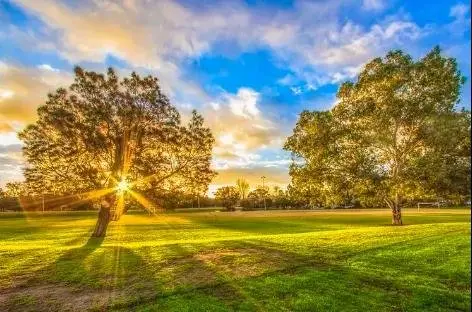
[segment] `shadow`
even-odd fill
[[[359,266],[350,265],[351,258],[362,256],[369,257],[377,252],[402,246],[409,241],[390,242],[382,245],[370,246],[349,252],[342,250],[327,250],[323,244],[309,246],[307,253],[292,246],[297,244],[296,240],[278,243],[269,239],[228,240],[208,243],[191,243],[144,246],[140,245],[138,239],[143,240],[142,235],[125,242],[134,247],[126,248],[113,236],[106,239],[81,236],[71,241],[70,245],[84,243],[81,247],[69,249],[41,272],[41,285],[48,288],[40,288],[30,284],[24,286],[23,293],[38,295],[60,302],[61,306],[50,310],[64,310],[71,305],[77,306],[76,310],[99,309],[103,310],[112,309],[132,310],[136,307],[162,310],[184,308],[188,311],[210,310],[218,305],[234,310],[258,311],[299,310],[379,310],[389,304],[396,306],[395,298],[399,295],[412,296],[411,290],[422,295],[420,287],[414,289],[410,284],[402,284],[402,276],[409,273],[393,266],[391,271],[380,271],[388,267],[382,263],[373,270],[365,269],[372,261],[361,259],[367,265]],[[264,231],[288,232],[284,222],[269,221]],[[249,226],[242,224],[234,225],[232,229],[260,232],[253,223]],[[235,221],[221,222],[217,220],[210,226],[219,227]],[[177,225],[172,235],[184,230],[186,225]],[[336,304],[350,302],[359,306],[343,307]],[[140,234],[146,232],[149,227],[138,224]],[[296,302],[306,300],[306,306],[295,306]],[[158,226],[173,229],[173,223]],[[215,306],[196,307],[204,302]],[[265,223],[262,219],[251,219],[258,224]],[[39,307],[34,311],[47,311],[46,307]],[[198,224],[201,218],[190,218]]]
[[[355,289],[367,288],[386,296],[380,299],[392,298],[392,294],[408,294],[408,290],[391,279],[357,270],[344,263],[337,263],[311,256],[306,256],[283,250],[277,244],[247,241],[227,242],[200,249],[194,247],[190,249],[180,244],[167,245],[164,252],[167,260],[164,265],[160,266],[157,275],[168,287],[166,292],[138,306],[145,310],[175,308],[174,304],[181,308],[202,311],[203,307],[194,307],[195,303],[202,299],[207,303],[206,310],[264,311],[279,310],[298,310],[291,306],[282,307],[280,304],[290,305],[299,293],[310,293],[310,297],[322,302],[328,299],[327,304],[337,304],[341,295],[358,304],[363,304],[362,300],[357,297]]]
[[[359,266],[351,266],[348,259],[356,254],[339,253],[342,257],[319,257],[317,253],[301,254],[284,248],[284,244],[258,240],[242,240],[218,242],[211,245],[199,244],[172,244],[163,246],[139,247],[133,250],[122,246],[110,246],[101,238],[89,238],[83,246],[68,250],[49,268],[54,287],[47,288],[43,295],[46,299],[51,298],[62,305],[54,310],[64,310],[71,305],[75,305],[76,309],[115,310],[130,311],[135,309],[204,311],[217,310],[255,311],[294,310],[378,310],[390,306],[402,310],[396,299],[399,295],[407,299],[417,295],[426,296],[423,284],[416,286],[403,283],[401,270],[383,272]],[[431,300],[419,306],[425,310],[437,302]],[[38,289],[24,289],[31,293],[38,294]],[[47,311],[46,307],[38,306],[35,311]],[[359,251],[367,254],[376,248]],[[440,295],[447,302],[447,295]]]
[[[212,301],[215,299],[226,306],[238,310],[238,306],[242,303],[252,311],[260,311],[261,307],[257,301],[251,296],[249,292],[242,287],[235,281],[234,276],[228,274],[228,270],[220,266],[212,260],[218,257],[219,252],[208,250],[204,253],[195,252],[195,250],[189,250],[182,245],[178,244],[166,245],[167,252],[175,256],[167,265],[160,270],[160,273],[166,272],[167,276],[165,278],[161,273],[161,278],[170,282],[172,286],[166,296],[160,296],[155,299],[164,299],[168,297],[184,297],[191,298],[194,296],[204,296],[208,298]],[[171,273],[167,270],[172,267]]]
[[[90,274],[84,265],[85,259],[102,245],[104,238],[89,237],[87,241],[83,246],[71,249],[58,258],[55,262],[49,269],[53,273],[52,277],[54,281],[73,283],[81,283],[86,282]]]
[[[37,271],[35,280],[11,291],[10,298],[20,295],[33,296],[39,298],[35,311],[50,311],[47,305],[54,301],[56,305],[55,310],[88,310],[93,309],[106,310],[123,306],[135,305],[141,302],[146,302],[162,292],[159,282],[155,280],[152,269],[141,256],[132,250],[119,245],[115,246],[104,245],[105,238],[89,237],[86,243],[80,247],[71,249],[63,254],[53,263]],[[122,302],[125,297],[127,302]]]

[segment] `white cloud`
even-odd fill
[[[384,9],[386,5],[383,0],[363,0],[362,4],[362,8],[366,10],[371,10],[378,11]]]
[[[303,93],[302,87],[298,86],[296,87],[290,87],[290,89],[293,93],[295,95],[301,95],[299,94]]]
[[[72,80],[72,74],[61,72],[57,70],[46,70],[42,68],[29,68],[2,63],[0,67],[0,130],[4,129],[10,131],[14,128],[17,129],[36,119],[36,110],[39,104],[43,103],[49,92],[54,91],[57,87],[69,84]]]
[[[13,97],[14,93],[15,92],[11,90],[1,89],[0,90],[0,102],[3,99],[5,99]]]
[[[459,3],[450,8],[449,16],[455,19],[451,23],[447,25],[447,28],[452,35],[458,37],[462,37],[470,28],[470,7],[465,4]]]
[[[22,143],[18,138],[16,133],[12,131],[8,132],[2,133],[0,133],[0,149],[4,146],[13,145],[17,145]]]
[[[84,61],[102,61],[110,54],[120,57],[135,67],[146,67],[160,74],[168,92],[172,95],[184,86],[204,98],[205,94],[199,87],[183,80],[179,68],[180,63],[189,58],[197,58],[213,49],[218,42],[224,41],[231,53],[258,48],[270,48],[279,60],[288,66],[307,83],[314,87],[333,82],[331,75],[350,66],[355,67],[401,42],[413,41],[422,30],[403,16],[398,16],[367,28],[339,16],[340,7],[354,4],[333,1],[319,2],[296,2],[293,9],[284,10],[269,6],[250,8],[241,2],[233,2],[199,7],[182,5],[175,1],[166,0],[158,1],[83,1],[73,6],[57,0],[15,0],[29,11],[41,18],[50,29],[47,38],[41,38],[43,43],[50,41],[63,57],[73,62]],[[378,10],[386,5],[380,0],[364,0],[363,4],[366,8]],[[463,11],[461,6],[452,11],[456,15]]]
[[[234,141],[234,138],[232,134],[231,133],[227,133],[219,136],[219,141],[224,145],[232,145]]]
[[[288,74],[278,80],[277,82],[281,85],[285,86],[289,86],[293,85],[298,82],[298,80],[295,76],[291,74]]]
[[[220,108],[220,104],[216,102],[211,102],[210,105],[213,109],[214,110],[219,110]]]
[[[11,135],[0,134],[0,187],[4,185],[7,182],[21,180],[23,179],[21,171],[24,163],[21,152],[21,146],[20,142],[16,138]]]
[[[240,88],[236,95],[226,95],[225,97],[231,110],[233,114],[246,118],[253,118],[259,116],[259,110],[256,105],[259,97],[259,94],[255,91],[249,88]]]
[[[55,90],[58,86],[70,84],[72,77],[69,73],[65,73],[42,66],[30,68],[12,65],[0,62],[0,185],[9,181],[22,180],[22,174],[21,169],[23,165],[23,161],[19,147],[22,143],[17,136],[17,131],[21,129],[28,123],[33,122],[36,118],[36,110],[38,106],[44,102],[48,93]]]
[[[463,18],[468,14],[470,9],[468,5],[460,3],[455,5],[450,9],[450,16],[455,18],[458,19]]]
[[[260,94],[253,89],[242,87],[235,93],[224,92],[217,98],[208,104],[204,109],[203,114],[207,123],[208,123],[217,139],[217,144],[225,145],[225,153],[230,154],[234,154],[234,150],[229,151],[226,149],[238,146],[248,150],[258,149],[263,145],[271,145],[276,138],[281,135],[280,130],[275,125],[273,121],[268,118],[268,110],[262,114],[259,107]]]
[[[51,65],[47,64],[40,64],[42,65],[38,65],[37,67],[42,70],[55,72],[59,72],[59,69],[53,68]]]

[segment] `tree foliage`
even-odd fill
[[[5,191],[3,191],[5,197],[18,198],[25,193],[26,189],[26,185],[22,182],[7,182],[5,186]]]
[[[222,205],[228,210],[233,210],[240,198],[240,194],[237,188],[233,186],[225,186],[217,189],[215,193],[215,199],[221,201]]]
[[[140,190],[157,195],[173,190],[184,192],[196,189],[204,192],[215,173],[210,168],[212,148],[214,140],[210,131],[204,124],[203,118],[194,111],[187,124],[183,124],[179,113],[162,91],[158,79],[152,76],[142,77],[135,73],[120,80],[113,69],[109,69],[106,75],[89,71],[76,66],[74,83],[67,88],[60,88],[56,92],[49,94],[46,103],[38,108],[38,120],[19,134],[24,143],[23,152],[28,164],[24,172],[28,185],[33,191],[40,192],[47,191],[52,194],[69,194],[84,193],[104,189],[114,189],[119,181],[127,180],[135,190]],[[116,193],[105,195],[106,206],[116,207]],[[115,208],[115,219],[119,218],[122,212]]]
[[[441,55],[437,47],[417,62],[401,51],[390,51],[385,58],[377,58],[365,65],[356,82],[344,82],[337,92],[338,103],[332,110],[324,112],[303,112],[290,138],[286,141],[285,148],[292,152],[295,160],[290,169],[292,184],[300,193],[317,198],[325,204],[340,203],[351,203],[355,201],[374,202],[384,201],[392,210],[393,223],[402,224],[400,204],[406,199],[428,195],[438,196],[455,195],[467,196],[470,183],[470,112],[455,110],[464,79],[459,71],[455,60]]]

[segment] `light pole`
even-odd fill
[[[262,181],[262,187],[265,192],[265,182],[264,184],[266,177],[264,176],[261,177]],[[265,210],[267,210],[266,204],[265,193],[264,191],[263,195],[264,207]]]

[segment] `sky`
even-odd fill
[[[459,1],[400,1],[396,0],[296,1],[284,0],[272,1],[250,0],[243,1],[137,0],[0,0],[0,187],[9,181],[22,180],[21,143],[15,133],[36,120],[36,108],[43,103],[48,92],[71,83],[73,66],[79,65],[89,70],[104,71],[112,65],[123,77],[133,71],[157,76],[165,92],[185,118],[194,108],[203,115],[216,140],[212,166],[219,173],[210,186],[210,193],[219,186],[234,184],[237,178],[246,178],[253,188],[261,183],[261,177],[265,175],[267,184],[285,186],[289,181],[288,168],[291,155],[282,149],[286,137],[290,135],[301,110],[328,110],[336,104],[336,90],[342,82],[355,79],[364,64],[375,57],[382,57],[391,49],[401,49],[417,60],[439,44],[444,54],[456,58],[463,74],[468,80],[463,90],[459,107],[471,108],[470,4]]]

